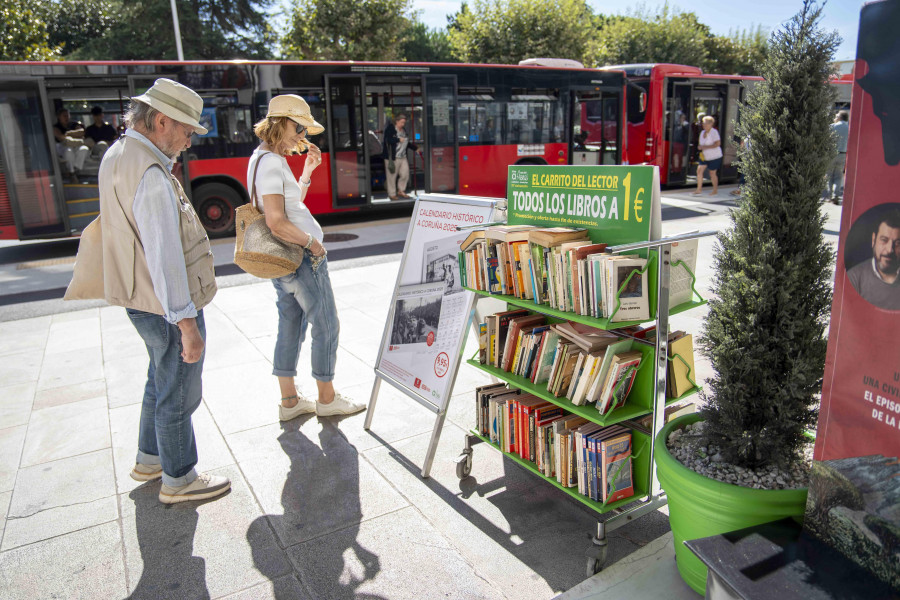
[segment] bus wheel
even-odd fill
[[[240,195],[231,187],[222,183],[207,183],[198,187],[194,192],[194,204],[200,220],[208,234],[212,238],[223,237],[233,234],[235,229],[235,208],[243,203]]]

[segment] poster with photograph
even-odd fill
[[[900,362],[900,209],[896,190],[900,189],[900,129],[897,118],[900,101],[900,37],[900,1],[870,3],[862,6],[853,86],[843,206],[836,266],[834,292],[821,403],[804,528],[893,587],[900,588],[900,567],[897,551],[897,533],[900,529]]]
[[[462,288],[458,260],[459,245],[470,234],[468,230],[457,231],[456,226],[477,225],[489,222],[493,209],[492,200],[450,196],[425,196],[419,198],[412,220],[379,356],[376,362],[376,372],[394,384],[435,406],[442,406],[449,397],[474,296]]]

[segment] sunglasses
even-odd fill
[[[296,134],[301,135],[299,134],[303,134],[307,131],[307,127],[297,124],[296,125]]]

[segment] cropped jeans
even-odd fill
[[[311,324],[312,344],[311,351],[312,375],[315,380],[326,382],[332,381],[334,377],[340,327],[326,258],[314,272],[309,257],[305,256],[299,268],[292,274],[272,280],[277,294],[278,329],[273,362],[273,375],[284,377],[296,377],[301,345],[305,338],[308,324]]]
[[[171,487],[181,487],[195,481],[197,474],[194,468],[198,459],[191,417],[200,404],[202,395],[201,378],[205,352],[197,363],[185,363],[182,359],[181,333],[177,326],[166,321],[163,316],[127,308],[128,316],[144,342],[150,358],[140,419],[137,462],[146,465],[162,465],[164,484]],[[202,309],[195,319],[202,338],[206,340],[205,324]]]

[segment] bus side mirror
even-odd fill
[[[646,102],[647,96],[646,92],[642,91],[639,96],[639,111],[643,114],[646,110]]]

